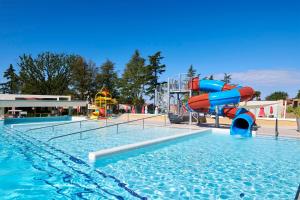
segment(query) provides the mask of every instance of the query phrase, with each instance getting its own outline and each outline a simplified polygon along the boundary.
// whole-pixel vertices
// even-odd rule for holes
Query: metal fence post
[[[143,130],[144,128],[144,119],[142,120],[143,122]]]
[[[215,115],[215,127],[218,128],[219,128],[219,110],[218,106],[216,106],[215,111],[216,112]]]
[[[276,118],[275,125],[275,136],[277,140],[279,134],[278,127],[278,118]]]

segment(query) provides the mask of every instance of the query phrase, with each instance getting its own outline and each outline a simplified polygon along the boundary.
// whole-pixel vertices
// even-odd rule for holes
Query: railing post
[[[144,128],[144,117],[143,119],[143,130]]]
[[[279,134],[278,127],[278,118],[276,118],[275,125],[275,136],[277,140]]]
[[[215,108],[215,127],[218,128],[219,128],[219,108],[217,105]]]

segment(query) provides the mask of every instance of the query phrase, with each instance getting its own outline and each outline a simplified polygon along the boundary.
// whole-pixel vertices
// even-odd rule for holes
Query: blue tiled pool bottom
[[[165,145],[159,145],[124,154],[99,161],[96,164],[97,167],[107,173],[113,174],[126,183],[131,188],[138,193],[151,199],[294,199],[300,180],[300,140],[281,139],[277,140],[267,137],[262,137],[242,139],[220,134],[201,134],[201,135],[188,138],[179,142],[174,141]]]
[[[127,199],[145,199],[129,188],[117,178],[112,175],[106,174],[99,170],[95,169],[87,163],[59,149],[57,149],[31,137],[24,133],[9,129],[2,126],[0,132],[1,138],[3,138],[0,142],[1,153],[0,158],[0,195],[1,199],[116,199],[120,200]]]

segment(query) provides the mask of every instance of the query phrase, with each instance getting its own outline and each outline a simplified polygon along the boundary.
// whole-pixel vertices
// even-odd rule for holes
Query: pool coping
[[[173,140],[180,138],[189,136],[201,133],[212,129],[208,128],[207,129],[195,130],[185,133],[178,134],[164,137],[156,139],[130,144],[120,146],[107,149],[103,149],[98,151],[89,152],[88,157],[89,161],[93,162],[94,161],[99,158],[102,157],[106,156],[120,153],[133,150],[140,148],[146,147],[152,145],[161,143]]]

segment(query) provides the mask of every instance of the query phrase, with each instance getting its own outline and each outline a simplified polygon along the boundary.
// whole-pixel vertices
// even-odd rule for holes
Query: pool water
[[[143,130],[141,125],[121,125],[118,133],[114,127],[87,132],[80,138],[79,134],[48,141],[50,138],[82,130],[99,127],[104,125],[94,122],[86,122],[80,127],[78,123],[49,128],[28,131],[26,130],[50,124],[18,126],[13,127],[0,125],[0,133],[1,137],[0,146],[1,151],[0,160],[0,193],[1,199],[138,199],[294,199],[300,179],[300,140],[282,139],[276,140],[270,137],[260,137],[244,139],[221,134],[215,134],[210,131],[164,143],[100,159],[95,163],[88,163],[88,152],[119,146],[186,132],[191,130],[148,126]]]
[[[75,132],[82,130],[82,131],[95,128],[103,127],[103,124],[96,122],[83,122],[81,128],[78,123],[72,124],[68,124],[61,126],[57,126],[53,131],[52,128],[39,129],[26,132],[29,135],[64,151],[72,155],[80,158],[87,161],[89,152],[130,144],[158,138],[188,132],[191,130],[185,129],[178,129],[161,127],[151,126],[147,126],[143,129],[140,124],[122,125],[118,126],[118,132],[116,126],[82,133],[81,138],[79,133],[77,134],[66,137],[59,138],[48,142],[49,139],[53,137]],[[29,130],[29,129],[41,127],[41,125],[29,125],[25,126],[16,126],[15,129],[23,131]]]
[[[247,138],[236,138],[232,136],[208,133],[190,137],[176,141],[145,148],[119,155],[97,161],[96,167],[107,173],[113,174],[126,183],[131,188],[138,193],[151,199],[294,199],[300,180],[300,140],[281,139],[277,140],[267,137]]]
[[[60,149],[58,149],[32,137],[26,133],[1,126],[0,133],[2,139],[0,143],[1,150],[0,163],[0,172],[1,176],[0,181],[0,193],[1,199],[91,199],[143,199],[143,197],[134,192],[118,179],[112,175],[104,173],[84,161],[69,154]]]

